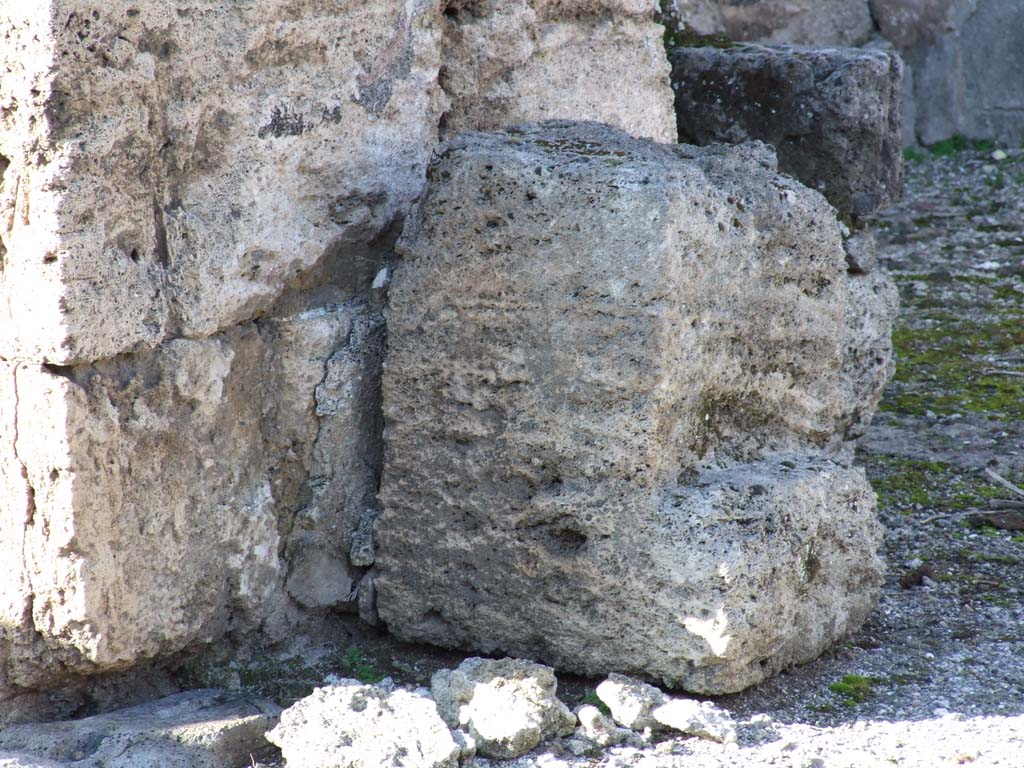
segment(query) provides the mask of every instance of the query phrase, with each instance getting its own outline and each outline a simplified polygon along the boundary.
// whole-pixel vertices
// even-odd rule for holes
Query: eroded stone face
[[[12,762],[14,766],[42,767],[76,765],[86,768],[138,768],[159,766],[170,768],[229,768],[253,761],[252,754],[259,754],[269,745],[262,734],[275,723],[281,710],[270,701],[209,690],[199,690],[179,694],[115,712],[81,719],[5,727],[0,734],[0,765],[11,765],[5,760],[20,757],[24,762]]]
[[[403,217],[424,186],[426,165],[448,107],[464,127],[566,110],[654,133],[672,133],[670,94],[651,3],[646,0],[555,0],[507,5],[530,15],[531,51],[523,61],[512,50],[473,51],[476,17],[439,0],[273,0],[265,3],[48,0],[44,3],[7,3],[0,12],[0,338],[0,559],[12,565],[0,574],[0,697],[69,681],[75,675],[108,673],[197,646],[230,631],[280,638],[291,631],[301,608],[310,612],[355,611],[375,622],[373,578],[361,578],[374,559],[372,532],[381,462],[380,369],[384,338],[380,301],[387,284],[384,270]],[[515,74],[514,93],[496,103],[488,90],[444,93],[438,81],[443,49],[453,65]],[[613,72],[635,72],[634,89],[609,89]]]
[[[381,338],[360,336],[354,329],[374,320],[360,307],[336,307],[238,327],[204,340],[174,340],[149,353],[67,368],[5,363],[4,437],[14,436],[3,448],[5,503],[0,513],[5,569],[0,577],[4,599],[5,662],[12,684],[23,687],[41,686],[68,672],[91,673],[120,668],[221,636],[227,630],[263,629],[278,636],[292,619],[282,585],[286,572],[282,553],[296,546],[311,518],[320,524],[310,548],[319,547],[343,595],[309,607],[349,602],[357,574],[347,563],[350,531],[376,485],[375,470],[349,467],[345,459],[373,463],[374,450],[356,451],[371,434],[361,422],[375,413],[360,396],[360,381],[378,375]],[[350,365],[328,399],[318,389],[344,362]],[[288,588],[303,597],[317,586],[291,572]]]
[[[245,5],[207,0],[172,3],[100,3],[89,0],[54,0],[47,11],[25,3],[2,18],[6,39],[0,65],[11,70],[0,88],[0,153],[7,161],[0,198],[0,233],[8,253],[0,282],[0,356],[65,364],[106,358],[178,335],[206,336],[266,313],[290,281],[314,267],[330,250],[365,244],[393,223],[419,192],[444,100],[437,84],[439,3],[429,1],[324,3],[294,0]]]
[[[772,154],[761,146],[699,148],[639,142],[614,129],[588,124],[553,123],[490,135],[469,134],[449,144],[431,167],[428,191],[399,244],[403,257],[392,288],[384,392],[386,455],[375,581],[381,618],[400,637],[531,657],[586,674],[629,670],[706,693],[738,690],[793,662],[810,659],[865,618],[880,582],[873,494],[860,471],[839,465],[826,455],[846,402],[843,337],[847,321],[846,267],[838,224],[823,197],[776,173]]]

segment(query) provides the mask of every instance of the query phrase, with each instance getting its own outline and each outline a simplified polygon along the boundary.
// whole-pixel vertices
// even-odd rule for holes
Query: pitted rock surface
[[[490,134],[468,134],[450,143],[432,165],[427,194],[403,233],[389,312],[389,352],[384,385],[387,449],[375,579],[380,616],[401,638],[537,658],[565,669],[594,674],[621,669],[701,692],[735,691],[793,663],[811,659],[862,622],[873,604],[881,578],[873,495],[861,471],[843,465],[845,451],[832,438],[849,427],[850,398],[864,397],[844,373],[848,314],[866,310],[847,301],[846,266],[838,223],[823,197],[776,173],[772,153],[759,145],[702,149],[641,142],[602,125],[553,123]]]
[[[270,701],[212,690],[198,690],[174,695],[122,710],[78,720],[26,724],[0,728],[0,766],[15,768],[56,768],[61,765],[82,768],[232,768],[251,763],[253,755],[262,755],[270,746],[264,737],[265,731],[276,723],[280,709]]]
[[[254,5],[216,0],[101,4],[90,0],[55,0],[43,3],[6,3],[0,13],[0,388],[0,563],[0,722],[66,716],[85,704],[101,676],[120,675],[128,690],[145,665],[225,637],[275,641],[300,635],[328,614],[350,612],[376,623],[372,529],[382,459],[380,389],[384,328],[380,309],[397,229],[426,182],[426,165],[441,132],[577,113],[669,141],[675,136],[660,28],[646,0],[443,2],[439,0],[272,0]],[[527,45],[519,46],[500,21],[522,18]]]

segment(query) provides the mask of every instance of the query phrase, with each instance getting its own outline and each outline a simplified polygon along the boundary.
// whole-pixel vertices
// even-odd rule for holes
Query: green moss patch
[[[976,471],[938,461],[925,461],[893,456],[866,454],[858,457],[864,464],[882,509],[907,513],[916,509],[957,511],[984,507],[987,500],[1006,497],[1007,491]]]
[[[1024,420],[1024,376],[1015,375],[1024,371],[1020,356],[1024,350],[1024,295],[1017,284],[1006,278],[938,273],[933,275],[896,274],[905,308],[892,335],[896,359],[896,373],[881,405],[881,410],[915,416],[981,413],[998,420]]]
[[[854,706],[864,701],[870,696],[875,680],[855,674],[848,674],[829,685],[829,689],[843,697],[843,703],[848,706]]]

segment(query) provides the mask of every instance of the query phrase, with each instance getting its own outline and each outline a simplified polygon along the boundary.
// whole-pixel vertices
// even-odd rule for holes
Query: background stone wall
[[[356,610],[367,554],[353,534],[373,518],[381,458],[379,397],[386,267],[404,215],[423,187],[427,163],[440,133],[552,117],[591,117],[661,141],[675,141],[675,121],[654,1],[640,0],[400,0],[138,1],[51,0],[0,8],[0,393],[0,685],[0,698],[172,656],[228,634],[282,639],[319,612]],[[502,34],[507,19],[517,19],[517,36]]]
[[[907,63],[904,85],[905,143],[933,143],[959,132],[969,138],[985,138],[1017,143],[1024,140],[1024,28],[1024,4],[1012,0],[672,0],[682,18],[702,33],[723,32],[731,39],[767,41],[819,46],[868,46],[894,47]]]

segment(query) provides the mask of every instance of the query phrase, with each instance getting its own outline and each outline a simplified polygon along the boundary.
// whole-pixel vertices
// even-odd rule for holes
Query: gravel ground
[[[1024,149],[993,157],[993,147],[945,147],[946,157],[920,151],[909,160],[906,200],[874,223],[880,241],[880,263],[893,274],[900,288],[903,309],[894,337],[898,370],[859,456],[880,497],[879,514],[886,528],[884,554],[890,567],[879,606],[862,630],[828,655],[743,693],[715,700],[739,721],[739,743],[725,746],[695,738],[654,740],[642,748],[614,748],[592,756],[572,756],[565,741],[551,743],[525,758],[504,763],[477,758],[468,767],[551,768],[594,766],[791,766],[798,768],[985,766],[1024,767],[1024,530],[1024,510],[999,509],[1009,513],[993,527],[974,513],[1020,497],[985,473],[986,469],[1024,486]],[[371,677],[387,672],[401,683],[422,684],[436,668],[457,666],[462,656],[365,636],[353,638],[366,653],[350,651],[340,666]],[[599,682],[560,676],[560,694],[572,706]]]

